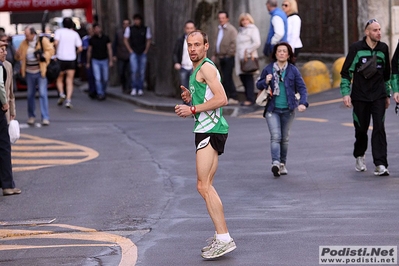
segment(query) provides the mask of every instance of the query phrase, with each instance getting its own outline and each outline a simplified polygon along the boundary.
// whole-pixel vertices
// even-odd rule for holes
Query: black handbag
[[[258,58],[254,58],[252,53],[251,56],[252,57],[247,57],[246,52],[245,50],[244,55],[244,60],[243,58],[240,62],[241,66],[241,71],[245,73],[248,73],[256,71],[259,69],[259,65]]]
[[[49,64],[47,66],[46,76],[49,82],[51,82],[58,78],[59,74],[61,70],[59,63],[59,62],[53,59],[51,59]]]
[[[60,65],[58,61],[53,59],[50,59],[50,61],[48,65],[47,66],[46,75],[48,82],[51,82],[58,78],[59,75],[61,71]],[[39,41],[40,41],[41,50],[43,51],[42,38],[44,37],[40,37]]]
[[[372,58],[358,68],[357,72],[363,75],[365,79],[369,79],[377,73],[377,59],[376,54],[373,54]]]

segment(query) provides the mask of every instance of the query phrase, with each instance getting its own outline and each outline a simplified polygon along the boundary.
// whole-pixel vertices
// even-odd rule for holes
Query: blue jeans
[[[34,74],[26,73],[27,92],[28,108],[28,117],[35,117],[35,102],[36,86],[39,91],[39,99],[41,112],[41,116],[42,120],[45,119],[49,120],[48,102],[48,98],[47,89],[48,82],[46,77],[43,78],[39,72]]]
[[[109,60],[107,59],[100,60],[96,59],[92,59],[92,68],[96,86],[96,91],[98,96],[106,95],[105,94],[108,82],[109,74]]]
[[[179,71],[181,85],[185,86],[188,90],[189,88],[189,78],[193,71],[192,69],[190,70],[186,70],[188,69],[181,68]]]
[[[133,53],[130,54],[130,58],[131,76],[132,89],[134,88],[138,90],[139,91],[143,91],[144,86],[145,74],[147,59],[147,55],[143,53],[144,54],[137,54],[133,52]]]
[[[288,146],[289,138],[289,131],[295,116],[295,112],[288,109],[281,109],[275,108],[274,112],[266,112],[266,119],[269,129],[271,140],[271,149],[272,163],[286,163],[287,157]]]

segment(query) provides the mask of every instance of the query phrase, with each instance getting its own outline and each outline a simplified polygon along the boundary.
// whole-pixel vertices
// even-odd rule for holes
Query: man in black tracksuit
[[[390,67],[388,46],[384,43],[380,41],[381,37],[381,30],[380,25],[374,18],[366,23],[365,32],[365,37],[361,40],[351,45],[347,56],[341,71],[341,82],[340,86],[344,104],[348,107],[353,106],[353,119],[355,130],[355,137],[354,150],[353,154],[356,159],[356,171],[363,171],[367,170],[364,160],[364,156],[367,149],[368,141],[368,137],[367,133],[369,126],[371,116],[373,120],[373,128],[371,141],[373,161],[376,167],[374,174],[380,176],[385,175],[389,175],[387,157],[387,143],[384,123],[385,115],[385,111],[388,107],[390,102]],[[377,72],[366,78],[362,73],[358,72],[359,68],[373,58],[376,54],[376,66],[371,65],[370,67],[376,69]],[[351,80],[353,81],[351,90]]]

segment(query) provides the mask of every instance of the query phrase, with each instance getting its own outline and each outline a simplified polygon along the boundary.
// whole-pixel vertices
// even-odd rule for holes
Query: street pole
[[[343,0],[343,25],[344,43],[344,54],[347,55],[348,53],[348,22],[347,5],[347,0]]]

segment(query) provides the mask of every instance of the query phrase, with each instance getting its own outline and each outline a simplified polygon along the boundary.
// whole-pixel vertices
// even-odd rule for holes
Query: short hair
[[[266,4],[268,4],[272,7],[277,7],[277,4],[278,6],[277,0],[267,0]]]
[[[229,15],[227,11],[223,10],[222,10],[218,12],[218,16],[220,14],[225,14],[227,19],[228,17],[229,19]]]
[[[208,42],[208,37],[206,33],[200,30],[195,30],[191,32],[188,34],[188,36],[193,35],[197,33],[201,34],[203,38],[204,42],[204,44],[207,44]]]
[[[92,27],[94,26],[90,23],[89,22],[86,26],[86,30],[94,28]]]
[[[186,25],[191,23],[192,24],[195,26],[195,22],[192,20],[187,20],[184,25],[186,26]]]
[[[97,27],[100,27],[99,23],[93,23],[92,26],[93,29]]]
[[[25,30],[28,29],[30,33],[30,34],[35,35],[37,34],[35,28],[33,26],[29,25],[25,27]]]
[[[139,19],[139,20],[143,21],[143,17],[139,14],[134,14],[133,19],[134,20]]]
[[[65,17],[62,22],[63,27],[66,28],[71,29],[75,27],[75,25],[71,18],[69,17]]]
[[[295,0],[284,0],[289,3],[290,7],[290,12],[289,10],[288,15],[294,14],[298,13],[298,8],[297,1]]]
[[[287,61],[290,63],[294,62],[293,61],[294,54],[290,44],[286,42],[279,42],[273,47],[272,58],[275,61],[277,61],[276,53],[279,46],[286,46],[288,51],[289,57]]]
[[[255,24],[254,21],[253,17],[248,13],[241,13],[238,20],[240,26],[242,26],[241,21],[246,18],[250,21],[251,24]]]

